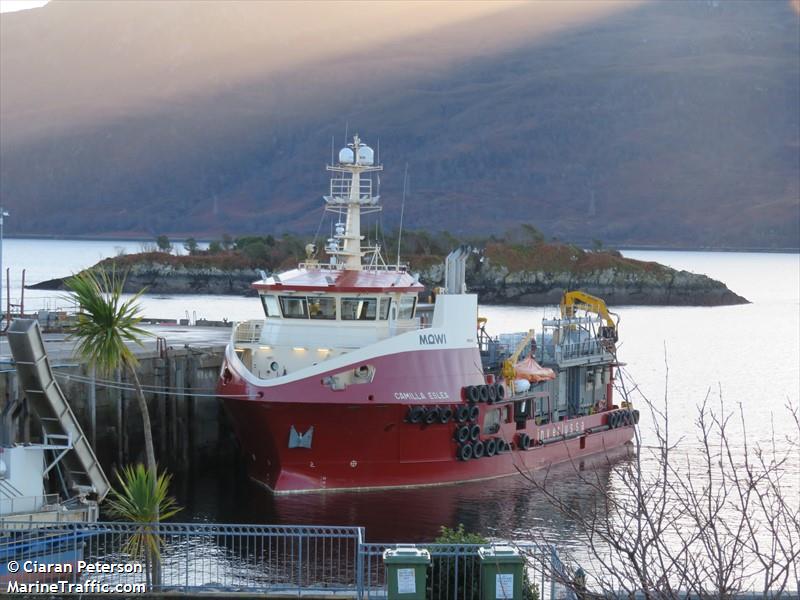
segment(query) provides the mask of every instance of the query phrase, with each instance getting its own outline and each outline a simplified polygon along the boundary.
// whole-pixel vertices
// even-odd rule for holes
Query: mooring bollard
[[[522,589],[524,574],[524,559],[515,548],[508,546],[491,546],[478,549],[481,566],[482,600],[522,600]]]
[[[387,568],[388,600],[426,600],[426,575],[427,569],[431,562],[430,554],[428,550],[417,548],[413,545],[399,545],[394,549],[386,549],[383,554],[383,561]]]

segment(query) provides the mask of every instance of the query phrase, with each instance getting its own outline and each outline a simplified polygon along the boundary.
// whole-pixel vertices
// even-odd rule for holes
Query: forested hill
[[[7,221],[7,233],[74,235],[215,235],[317,230],[333,134],[340,145],[347,127],[381,148],[385,226],[397,226],[404,165],[409,163],[410,183],[405,226],[460,235],[498,233],[520,223],[533,223],[547,235],[583,245],[597,238],[607,243],[682,247],[783,248],[800,246],[800,45],[797,4],[782,0],[743,2],[651,2],[614,5],[614,10],[597,11],[598,2],[534,3],[488,9],[479,4],[363,4],[358,12],[329,4],[159,2],[55,2],[41,9],[0,16],[0,196],[13,217]]]

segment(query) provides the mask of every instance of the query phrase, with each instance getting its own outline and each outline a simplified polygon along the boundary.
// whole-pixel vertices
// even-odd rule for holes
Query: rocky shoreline
[[[610,305],[719,306],[749,303],[746,299],[727,288],[726,284],[703,275],[671,269],[660,265],[653,269],[634,271],[625,268],[607,267],[581,272],[560,269],[514,270],[506,266],[493,264],[488,258],[484,261],[470,260],[467,266],[467,287],[478,295],[482,304],[524,305],[531,306],[556,304],[564,291],[578,289],[603,298]],[[134,292],[147,287],[147,293],[161,295],[186,294],[238,295],[256,295],[250,284],[261,278],[261,270],[252,268],[227,268],[177,265],[149,260],[130,265],[126,285],[126,292]],[[444,285],[444,267],[442,263],[434,263],[425,268],[413,269],[420,274],[420,281],[429,288]],[[28,286],[28,289],[65,290],[63,277]]]

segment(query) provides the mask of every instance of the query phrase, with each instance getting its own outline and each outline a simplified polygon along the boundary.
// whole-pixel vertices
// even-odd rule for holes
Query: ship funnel
[[[445,263],[445,293],[450,294],[466,294],[465,273],[466,261],[472,248],[466,245],[462,245],[451,252],[447,257]]]

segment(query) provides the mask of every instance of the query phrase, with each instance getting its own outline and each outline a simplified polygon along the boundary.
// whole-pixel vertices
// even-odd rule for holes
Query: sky
[[[48,0],[0,0],[0,13],[5,12],[11,12],[15,11],[41,7],[47,4]]]

